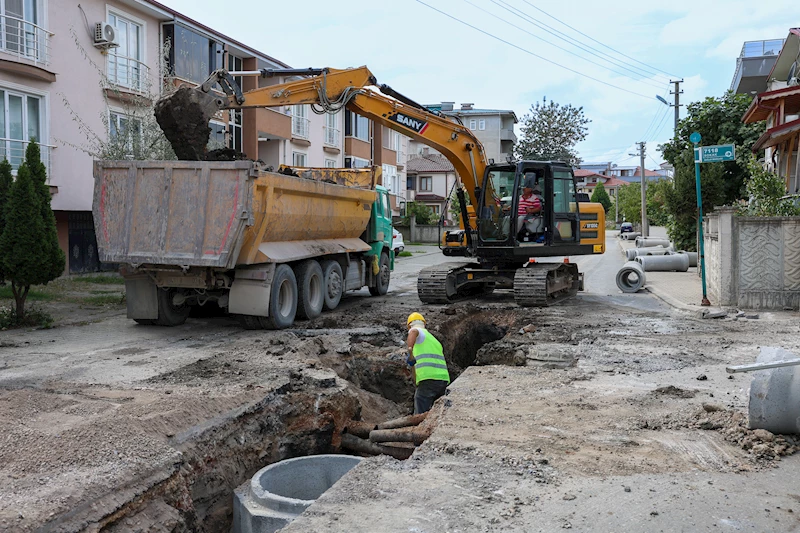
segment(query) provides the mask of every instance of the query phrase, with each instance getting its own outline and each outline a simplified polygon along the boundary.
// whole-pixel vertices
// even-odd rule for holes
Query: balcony
[[[33,23],[8,15],[0,15],[0,51],[14,56],[19,61],[32,63],[40,67],[45,68],[49,66],[50,52],[50,39],[53,34]]]
[[[278,111],[268,108],[255,108],[256,120],[259,141],[265,141],[277,139],[291,139],[293,130],[292,124],[293,122],[292,117]]]
[[[116,88],[125,92],[130,92],[138,94],[146,94],[152,92],[151,80],[148,66],[142,62],[136,59],[110,53],[106,55],[106,71],[109,82]]]
[[[745,42],[737,62],[736,70],[731,85],[730,89],[739,94],[750,94],[764,92],[767,88],[767,78],[776,62],[784,43],[784,39],[772,39],[774,40],[752,41]]]
[[[309,119],[304,117],[294,115],[296,116],[292,116],[292,136],[295,137],[306,140],[309,138],[310,123]]]
[[[329,127],[325,126],[324,129],[324,145],[331,147],[339,148],[340,146],[341,133],[339,129]]]
[[[6,159],[11,163],[14,174],[25,157],[25,152],[29,143],[28,141],[23,141],[16,139],[0,138],[0,161]],[[48,181],[51,175],[51,152],[55,147],[51,145],[39,144],[41,155],[41,159],[47,169]]]
[[[517,140],[517,137],[512,129],[500,129],[500,141],[510,141],[516,144]]]

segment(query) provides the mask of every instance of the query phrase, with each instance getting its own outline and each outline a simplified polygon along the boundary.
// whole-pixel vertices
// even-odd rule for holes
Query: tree
[[[800,210],[791,198],[782,198],[785,194],[785,182],[776,174],[765,169],[751,153],[747,165],[750,175],[746,180],[745,188],[748,201],[747,206],[740,209],[741,214],[751,216],[796,216],[800,214]]]
[[[581,162],[574,145],[586,138],[588,129],[586,125],[592,121],[584,117],[583,107],[574,107],[570,104],[564,105],[551,101],[547,103],[536,103],[522,119],[521,138],[515,148],[516,155],[522,159],[545,160],[562,160],[574,166]]]
[[[670,219],[670,215],[666,205],[666,198],[672,189],[672,184],[670,180],[666,179],[659,179],[659,180],[647,182],[646,196],[648,221],[651,226],[668,226]]]
[[[592,194],[591,198],[591,202],[599,203],[602,204],[606,215],[612,206],[612,202],[610,197],[607,192],[602,182],[598,182]]]
[[[49,275],[49,265],[44,265],[42,260],[48,253],[39,198],[27,165],[23,163],[17,171],[17,178],[11,188],[5,211],[5,225],[0,241],[0,257],[6,277],[11,283],[16,305],[16,321],[23,321],[25,313],[24,305],[31,285],[44,284],[52,279]]]
[[[641,187],[639,183],[631,183],[619,188],[618,197],[618,210],[623,216],[625,221],[636,223],[641,222]]]
[[[659,147],[665,159],[675,167],[674,184],[666,196],[666,207],[671,219],[668,229],[670,237],[679,249],[696,250],[697,210],[693,145],[689,140],[689,135],[695,131],[701,133],[703,145],[734,143],[737,147],[737,161],[702,165],[701,178],[704,213],[710,213],[716,206],[735,203],[744,193],[744,181],[749,174],[747,168],[747,153],[763,131],[763,124],[744,124],[741,119],[751,102],[752,97],[727,91],[721,98],[709,97],[702,101],[690,103],[687,107],[687,117],[680,121],[675,137],[670,141]]]
[[[408,202],[406,205],[406,214],[403,220],[405,226],[406,225],[410,224],[410,218],[414,215],[416,216],[415,220],[416,224],[425,225],[435,224],[437,221],[437,217],[431,208],[424,204],[416,202]]]
[[[4,213],[5,209],[13,182],[12,171],[12,166],[5,157],[0,164],[0,236],[2,236],[5,223],[5,218]],[[4,282],[5,278],[2,255],[0,255],[0,282]]]
[[[55,217],[51,207],[51,196],[49,187],[47,183],[46,167],[42,161],[39,145],[33,139],[26,148],[25,163],[30,172],[31,179],[37,194],[40,208],[40,216],[43,223],[45,254],[41,259],[42,267],[47,269],[47,275],[48,281],[55,279],[63,273],[66,262],[65,255],[59,245]]]
[[[449,209],[452,219],[456,225],[460,224],[461,216],[461,204],[457,194],[455,190],[451,193],[450,201],[450,205]],[[469,196],[465,194],[465,198],[468,206],[470,204],[470,200]]]

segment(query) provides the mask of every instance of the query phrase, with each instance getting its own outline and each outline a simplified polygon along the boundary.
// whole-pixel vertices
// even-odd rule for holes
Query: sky
[[[476,108],[511,109],[521,121],[534,103],[545,99],[582,108],[590,122],[587,139],[577,146],[584,162],[612,162],[622,166],[638,164],[638,157],[632,157],[635,142],[647,141],[646,167],[653,168],[663,161],[656,147],[671,138],[675,111],[655,98],[657,94],[672,102],[670,80],[682,79],[680,100],[682,104],[724,94],[729,89],[743,41],[785,38],[790,28],[800,26],[795,0],[771,0],[769,9],[758,9],[752,1],[728,0],[615,0],[607,3],[594,0],[340,0],[336,2],[313,0],[272,1],[268,0],[159,0],[166,5],[226,35],[294,67],[324,67],[342,68],[367,65],[380,81],[424,105],[446,101],[474,103]]]

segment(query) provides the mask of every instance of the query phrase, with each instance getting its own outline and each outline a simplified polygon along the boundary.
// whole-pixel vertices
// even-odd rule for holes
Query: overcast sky
[[[628,157],[636,141],[648,141],[648,168],[663,161],[655,146],[671,137],[674,111],[654,98],[657,93],[671,101],[669,80],[676,75],[684,79],[682,103],[723,94],[730,86],[743,41],[785,38],[790,27],[800,26],[795,0],[771,0],[767,10],[748,0],[614,0],[606,3],[595,0],[338,0],[297,0],[278,2],[270,0],[160,0],[183,14],[295,67],[343,67],[367,65],[379,80],[425,105],[443,101],[470,102],[481,108],[512,109],[521,120],[535,101],[546,99],[582,107],[591,122],[587,140],[578,145],[583,161],[612,161],[621,165],[638,165],[638,158]]]

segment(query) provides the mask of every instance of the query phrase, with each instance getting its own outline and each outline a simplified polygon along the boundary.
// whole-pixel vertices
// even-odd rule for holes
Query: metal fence
[[[0,161],[6,159],[11,163],[14,173],[25,158],[25,152],[29,143],[28,141],[21,141],[16,139],[0,138]],[[41,159],[47,169],[48,178],[50,177],[52,168],[51,163],[51,150],[56,147],[49,145],[39,144],[41,153]]]
[[[106,55],[106,70],[109,81],[118,87],[141,93],[147,92],[149,84],[149,67],[139,60],[110,53]]]
[[[774,39],[772,40],[748,41],[744,43],[740,56],[742,58],[769,56],[778,55],[782,49],[785,39]]]
[[[327,125],[324,129],[324,144],[330,146],[334,147],[338,147],[340,142],[340,130],[335,128],[327,127]]]
[[[292,116],[292,135],[298,137],[305,139],[308,139],[309,133],[310,120],[307,118],[299,116]]]
[[[16,56],[21,60],[27,60],[41,66],[49,66],[50,52],[50,42],[51,32],[35,24],[16,17],[5,15],[0,15],[0,51]]]

